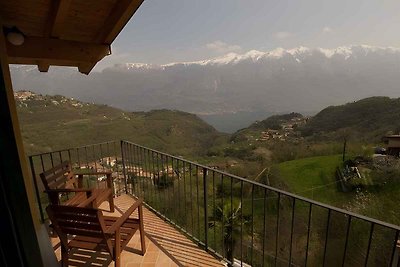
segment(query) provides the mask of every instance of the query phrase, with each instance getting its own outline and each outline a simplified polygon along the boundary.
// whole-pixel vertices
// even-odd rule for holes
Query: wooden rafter
[[[93,44],[55,39],[35,37],[27,37],[23,45],[15,46],[7,42],[7,51],[9,64],[29,64],[38,65],[40,71],[45,71],[48,69],[48,65],[71,66],[93,66],[104,57],[110,54],[110,46],[101,44]]]
[[[62,34],[62,30],[65,24],[65,20],[68,14],[68,10],[71,3],[71,0],[55,0],[57,1],[52,1],[52,4],[46,25],[44,36],[53,37],[58,37]]]
[[[30,64],[37,65],[40,72],[47,72],[50,65],[69,66],[76,66],[83,73],[89,73],[101,58],[110,54],[110,45],[142,4],[144,0],[84,0],[80,1],[66,0],[38,1],[0,1],[0,17],[5,18],[1,23],[9,28],[15,27],[24,34],[25,42],[19,46],[14,46],[9,43],[6,44],[9,62],[15,64]]]
[[[111,44],[126,24],[140,6],[144,0],[119,0],[117,6],[116,4],[110,14],[105,21],[101,30],[97,35],[95,42],[100,43]]]
[[[38,70],[41,72],[48,72],[50,66],[51,65],[45,62],[38,62]]]

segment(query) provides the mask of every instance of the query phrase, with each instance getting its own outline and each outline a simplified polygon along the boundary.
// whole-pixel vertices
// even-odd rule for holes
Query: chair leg
[[[68,251],[63,247],[65,246],[61,245],[61,266],[64,267],[68,267]]]
[[[138,210],[139,214],[139,228],[141,243],[141,254],[144,255],[146,251],[145,238],[144,228],[143,219],[143,210],[142,205],[140,205]]]
[[[111,172],[109,173],[107,173],[107,186],[110,190],[111,188],[111,193],[108,199],[109,199],[108,201],[109,203],[111,213],[112,212],[114,212],[114,205],[113,196],[114,192],[113,185],[112,176]]]
[[[118,229],[115,234],[115,240],[114,253],[114,257],[115,267],[120,267],[121,263],[119,262],[121,261],[120,258],[121,250],[120,245],[121,240],[120,239],[120,230]]]

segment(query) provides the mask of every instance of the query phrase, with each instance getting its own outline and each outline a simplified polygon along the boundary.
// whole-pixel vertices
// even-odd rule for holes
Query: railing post
[[[128,194],[127,178],[126,173],[125,158],[123,145],[124,141],[122,140],[120,141],[121,153],[123,169],[124,182],[125,188],[125,193]]]
[[[40,214],[42,224],[46,220],[44,219],[44,215],[39,191],[36,178],[36,173],[34,167],[33,161],[33,157],[31,156],[30,155],[29,159],[31,170],[34,186],[37,200]]]
[[[400,256],[399,249],[396,249],[395,253],[392,259],[393,263],[392,262],[392,267],[396,267],[399,266],[400,260]]]
[[[203,180],[204,198],[204,216],[205,242],[205,249],[209,250],[208,249],[208,212],[207,189],[207,169],[205,168],[203,168]]]
[[[398,239],[399,241],[400,231],[398,230],[397,229],[395,236],[391,258],[390,265],[388,266],[393,267],[398,267],[400,262],[400,254],[398,246],[397,248]]]

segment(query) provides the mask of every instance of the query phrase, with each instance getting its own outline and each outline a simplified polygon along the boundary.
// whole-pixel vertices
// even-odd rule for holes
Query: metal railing
[[[113,157],[116,163],[114,170],[119,179],[120,192],[125,192],[144,199],[147,207],[179,229],[199,245],[211,253],[233,265],[248,266],[398,266],[399,256],[396,244],[399,239],[400,227],[363,216],[293,194],[174,156],[125,141],[104,143],[111,144],[116,148]],[[38,170],[43,170],[43,155],[30,156],[33,175],[36,181]],[[105,158],[98,153],[93,153],[85,162],[84,166],[88,166],[99,158]],[[67,154],[78,149],[62,150]],[[58,151],[44,154],[50,157]],[[71,155],[71,162],[79,163]],[[86,150],[90,150],[93,146],[85,146]]]

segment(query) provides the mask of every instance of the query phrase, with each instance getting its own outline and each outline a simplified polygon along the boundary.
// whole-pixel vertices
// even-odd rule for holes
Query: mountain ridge
[[[363,140],[371,140],[376,142],[380,142],[382,137],[387,134],[400,133],[400,98],[391,98],[384,96],[375,96],[337,106],[329,106],[322,110],[310,119],[307,124],[300,129],[303,135],[307,136],[328,134],[333,135],[338,134],[340,138],[346,136]]]
[[[173,64],[164,68],[151,65],[134,63],[129,70],[124,64],[85,76],[74,71],[51,68],[49,73],[40,73],[32,67],[12,67],[12,80],[15,88],[32,90],[42,94],[58,94],[76,98],[85,102],[94,102],[108,105],[128,111],[147,111],[155,109],[174,109],[197,114],[233,114],[237,112],[263,112],[267,114],[277,114],[289,112],[294,110],[303,114],[330,106],[353,101],[379,94],[391,97],[400,97],[398,85],[400,81],[400,49],[365,46],[351,46],[322,51],[303,47],[294,51],[279,49],[267,56],[254,51],[242,57],[235,54],[221,60],[224,64]],[[218,128],[224,120],[214,121],[204,116],[203,118],[221,131],[224,127]]]
[[[380,53],[385,52],[396,53],[400,53],[400,48],[392,47],[371,46],[367,45],[350,45],[348,46],[341,46],[333,49],[319,48],[310,48],[301,46],[290,49],[285,49],[280,47],[273,50],[267,51],[251,50],[242,54],[232,52],[219,57],[203,60],[183,62],[173,62],[165,64],[134,63],[115,64],[115,67],[130,70],[142,70],[161,69],[165,70],[166,68],[180,65],[184,66],[197,65],[203,66],[208,65],[238,64],[242,61],[249,60],[256,62],[262,59],[278,59],[288,55],[296,57],[297,56],[301,57],[314,52],[319,52],[327,58],[331,58],[337,56],[343,56],[346,60],[357,52],[367,53]],[[300,59],[296,58],[298,63],[302,63]],[[112,69],[113,67],[107,69]]]
[[[344,137],[350,140],[363,143],[381,143],[382,139],[385,135],[396,134],[400,133],[400,98],[391,98],[384,96],[374,96],[351,102],[340,105],[330,106],[326,107],[313,116],[304,116],[299,113],[293,112],[285,114],[275,115],[270,116],[262,120],[254,122],[247,127],[241,129],[232,134],[230,140],[235,141],[251,140],[261,135],[261,133],[270,131],[274,133],[281,134],[283,138],[285,133],[291,136],[306,138],[305,141],[318,142],[341,141]],[[285,130],[289,126],[289,131]]]

